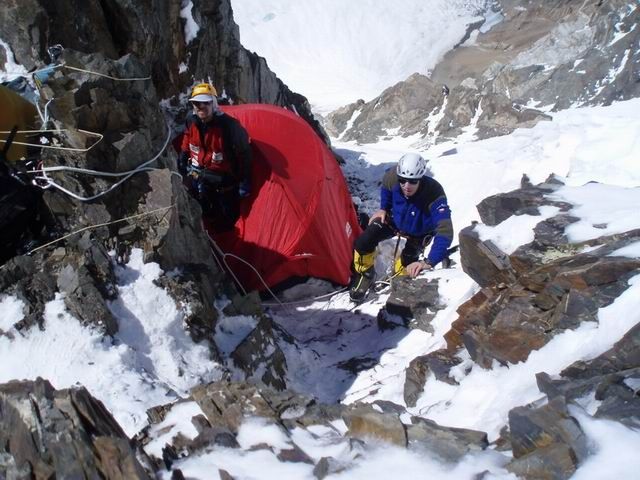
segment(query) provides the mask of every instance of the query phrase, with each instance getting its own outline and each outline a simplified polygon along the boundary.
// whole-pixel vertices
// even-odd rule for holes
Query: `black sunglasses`
[[[207,102],[191,101],[191,104],[195,107],[199,108],[204,106],[208,106],[211,105],[212,102]]]
[[[411,179],[403,177],[398,177],[398,180],[400,184],[403,184],[408,183],[412,185],[414,185],[418,184],[419,180],[420,179]]]

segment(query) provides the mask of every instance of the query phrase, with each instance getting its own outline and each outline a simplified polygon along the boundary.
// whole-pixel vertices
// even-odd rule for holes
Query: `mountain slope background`
[[[44,163],[125,172],[157,154],[154,171],[138,171],[125,188],[83,203],[51,188],[43,196],[67,233],[82,231],[49,248],[10,260],[0,268],[0,381],[1,441],[9,449],[0,461],[2,475],[67,475],[69,471],[110,478],[383,478],[401,473],[406,478],[631,478],[640,467],[635,450],[639,439],[638,293],[640,266],[638,73],[638,2],[401,2],[393,7],[365,1],[327,3],[322,9],[308,2],[153,2],[152,8],[123,0],[74,5],[78,17],[71,30],[59,28],[71,7],[54,2],[10,3],[0,16],[0,63],[6,80],[46,63],[46,45],[62,42],[68,65],[122,77],[152,78],[123,84],[89,74],[57,70],[44,89],[55,125],[101,131],[106,141],[88,154],[46,154]],[[213,260],[195,206],[173,174],[175,155],[164,148],[181,118],[188,85],[210,76],[219,89],[252,101],[266,101],[294,108],[318,128],[303,96],[291,93],[267,68],[268,64],[295,90],[310,97],[317,116],[341,106],[323,120],[360,210],[376,210],[378,181],[404,151],[418,151],[429,159],[431,172],[447,189],[461,250],[450,269],[436,269],[411,282],[398,278],[357,308],[333,285],[315,279],[282,293],[280,299],[241,298]],[[86,197],[110,188],[111,181],[52,173],[54,182]],[[392,261],[395,240],[382,244],[376,266],[382,274]],[[82,141],[60,134],[59,141]]]

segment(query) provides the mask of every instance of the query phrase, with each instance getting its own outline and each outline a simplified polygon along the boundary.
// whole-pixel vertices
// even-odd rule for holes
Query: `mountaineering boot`
[[[350,299],[354,302],[358,303],[363,301],[375,280],[374,257],[374,252],[367,254],[361,254],[354,250],[354,268],[355,272],[350,289]]]
[[[366,297],[375,280],[375,268],[370,268],[370,269],[355,275],[350,289],[350,300],[357,303],[363,302]]]

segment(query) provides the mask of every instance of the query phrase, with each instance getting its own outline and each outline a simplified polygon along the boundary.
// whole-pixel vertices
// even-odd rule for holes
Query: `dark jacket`
[[[190,115],[187,120],[186,129],[182,140],[180,160],[184,167],[189,165],[223,174],[229,174],[238,182],[250,182],[251,170],[251,150],[249,137],[246,131],[235,118],[218,111],[209,122],[203,123],[196,115]]]
[[[443,187],[433,178],[426,176],[422,177],[419,187],[415,194],[408,198],[403,195],[395,169],[388,169],[383,178],[381,189],[381,208],[389,213],[391,217],[392,226],[402,234],[414,237],[422,237],[433,234],[433,242],[427,258],[430,264],[434,266],[446,257],[446,253],[453,240],[453,229],[451,219],[451,214]]]

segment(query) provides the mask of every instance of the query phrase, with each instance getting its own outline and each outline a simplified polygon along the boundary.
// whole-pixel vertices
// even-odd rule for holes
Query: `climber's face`
[[[419,185],[419,179],[410,179],[399,177],[399,182],[401,190],[405,197],[409,197],[415,194],[418,189]]]
[[[203,121],[207,121],[211,119],[213,115],[213,102],[204,102],[192,101],[191,103],[194,109],[194,112],[198,118]]]

